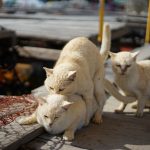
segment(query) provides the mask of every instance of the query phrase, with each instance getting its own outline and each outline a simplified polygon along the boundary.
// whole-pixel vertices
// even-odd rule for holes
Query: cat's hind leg
[[[140,97],[142,98],[138,98],[138,103],[137,108],[136,117],[142,117],[143,115],[143,113],[146,101],[145,97]]]
[[[99,76],[99,75],[98,73],[94,80],[94,93],[98,106],[98,108],[95,114],[94,115],[93,122],[97,124],[103,123],[102,122],[102,113],[103,109],[106,99],[106,97],[103,83]]]
[[[85,100],[86,106],[86,108],[87,112],[86,110],[85,124],[83,125],[87,126],[89,123],[91,118],[92,110],[92,102],[94,98],[93,95],[94,97],[93,93],[94,95],[93,90],[93,86],[91,89],[87,90],[86,94],[83,94],[83,99]]]
[[[65,131],[63,135],[63,139],[67,141],[70,141],[74,139],[74,131],[73,130],[69,130],[69,129]]]
[[[63,139],[69,141],[73,140],[74,138],[75,131],[76,131],[79,125],[81,120],[80,121],[80,117],[76,118],[73,122],[72,124],[71,122],[71,124],[65,131],[63,135]]]
[[[85,122],[84,126],[87,126],[89,124],[91,117],[91,115],[93,111],[92,112],[92,107],[94,95],[94,87],[93,80],[91,80],[90,76],[87,76],[86,79],[87,81],[84,82],[86,83],[85,86],[84,92],[80,93],[80,96],[81,94],[85,102],[86,106],[86,113]]]

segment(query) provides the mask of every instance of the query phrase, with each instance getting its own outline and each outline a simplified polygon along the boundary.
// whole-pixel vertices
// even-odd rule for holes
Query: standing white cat
[[[72,40],[68,43],[66,45],[63,49],[59,58],[54,68],[52,69],[45,68],[47,75],[47,77],[45,81],[45,85],[50,93],[54,93],[66,95],[70,95],[75,94],[82,95],[85,100],[87,108],[87,115],[85,123],[86,126],[89,122],[90,118],[90,114],[92,111],[92,107],[91,107],[93,99],[93,96],[95,96],[98,104],[99,108],[95,114],[95,123],[100,123],[102,120],[102,110],[105,103],[106,97],[105,95],[103,82],[104,78],[104,61],[109,51],[110,47],[110,29],[108,25],[105,25],[104,29],[102,45],[101,50],[101,56],[98,49],[91,41],[84,37],[79,37]]]
[[[127,96],[135,97],[138,102],[138,104],[136,116],[139,117],[143,116],[143,110],[145,106],[146,103],[150,103],[150,91],[149,93],[150,87],[150,60],[136,61],[136,58],[138,54],[138,52],[131,53],[129,52],[120,52],[118,53],[113,53],[109,54],[111,55],[112,68],[115,76],[115,82],[119,88],[123,91],[124,95]],[[122,112],[125,108],[127,104],[127,103],[135,101],[135,99],[130,100],[123,100],[123,101],[118,110],[115,111],[119,112]]]
[[[20,124],[31,124],[35,122],[37,122],[45,128],[47,132],[49,132],[51,134],[58,134],[64,132],[63,139],[68,140],[73,140],[74,138],[74,134],[76,130],[81,128],[84,124],[86,115],[86,107],[85,102],[82,98],[82,97],[77,95],[65,96],[57,94],[51,94],[53,95],[49,95],[44,101],[43,99],[39,100],[39,105],[35,112],[31,116],[25,117],[20,118],[18,121]],[[92,111],[90,114],[90,119],[96,111],[98,107],[95,99],[93,99],[92,104]]]

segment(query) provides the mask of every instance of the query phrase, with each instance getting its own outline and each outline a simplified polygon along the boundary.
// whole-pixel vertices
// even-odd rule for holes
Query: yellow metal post
[[[102,37],[103,33],[102,35],[103,31],[103,24],[104,20],[103,22],[104,18],[104,8],[105,0],[99,0],[100,2],[99,15],[99,27],[98,40],[100,42],[102,41]]]
[[[147,21],[146,34],[145,39],[145,43],[150,43],[150,0],[149,1],[148,12]]]

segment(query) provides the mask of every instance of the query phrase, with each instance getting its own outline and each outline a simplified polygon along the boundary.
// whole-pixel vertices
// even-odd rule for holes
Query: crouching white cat
[[[150,104],[150,91],[149,93],[150,87],[150,60],[136,61],[136,58],[138,54],[138,52],[131,53],[129,52],[120,52],[116,54],[114,53],[109,54],[111,55],[112,68],[115,76],[115,82],[120,89],[121,89],[125,96],[127,96],[127,99],[125,100],[122,99],[122,103],[117,111],[118,112],[123,112],[127,104],[127,103],[132,102],[136,100],[138,101],[137,113],[136,116],[138,117],[142,117],[143,115],[143,110],[146,104]],[[129,96],[134,97],[134,99],[128,100],[128,97],[131,97]],[[116,97],[119,101],[120,99],[119,97]]]
[[[66,96],[55,94],[53,95],[49,95],[44,101],[43,99],[39,100],[39,105],[36,111],[30,116],[20,118],[18,121],[21,124],[31,124],[35,122],[37,122],[45,128],[47,132],[49,132],[51,134],[58,134],[64,132],[63,137],[64,140],[72,140],[74,139],[74,135],[76,130],[79,129],[84,126],[84,124],[86,116],[86,106],[85,102],[82,98],[81,96],[75,95],[70,96]],[[98,108],[97,104],[95,99],[93,99],[92,104],[92,111],[90,115],[91,118],[97,110]]]

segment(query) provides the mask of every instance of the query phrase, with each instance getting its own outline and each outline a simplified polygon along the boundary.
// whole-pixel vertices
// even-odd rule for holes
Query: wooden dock
[[[61,150],[77,150],[86,149],[97,150],[101,149],[105,150],[112,149],[118,149],[122,150],[126,149],[139,150],[143,149],[144,150],[150,150],[150,127],[149,129],[150,123],[150,114],[148,109],[145,109],[145,113],[143,118],[135,118],[135,109],[131,108],[132,104],[130,103],[123,114],[115,114],[114,111],[119,105],[119,102],[112,97],[108,98],[108,99],[104,108],[103,123],[100,125],[95,125],[91,123],[88,127],[85,127],[78,131],[75,136],[75,140],[71,142],[66,142],[62,140],[62,135],[51,135],[45,132],[38,124],[30,125],[20,125],[15,121],[7,125],[0,130],[0,144],[5,147],[0,147],[1,149],[10,150],[14,150],[19,148],[21,150],[31,149],[40,150],[40,149],[45,150],[49,149],[56,150],[60,149]],[[33,91],[33,94],[46,94],[44,86]]]
[[[50,135],[44,132],[43,128],[41,128],[38,124],[32,125],[28,125],[21,126],[15,121],[5,126],[0,128],[0,149],[10,150],[14,150],[19,148],[24,150],[29,149],[46,149],[44,150],[51,149],[59,149],[66,150],[66,149],[70,150],[75,149],[73,150],[88,149],[120,149],[125,150],[123,149],[142,150],[140,149],[146,150],[150,149],[150,117],[149,109],[145,110],[145,114],[143,118],[136,118],[134,115],[136,110],[131,108],[132,103],[126,108],[125,113],[121,114],[115,114],[114,111],[119,105],[119,102],[112,97],[107,100],[104,110],[104,121],[101,125],[97,125],[91,124],[89,126],[78,131],[73,142],[64,142],[61,135],[55,136]],[[149,48],[150,45],[144,45],[144,46],[134,50],[140,50],[142,51],[138,59],[146,59],[150,58]],[[40,87],[40,88],[33,90],[32,93],[37,96],[41,95],[46,95],[47,93],[45,87]],[[113,80],[113,74],[112,74],[110,62],[108,61],[106,64],[106,74],[108,79]],[[24,47],[24,51],[31,56],[32,54],[28,53],[28,50],[32,47]],[[56,60],[60,53],[57,53],[55,58]],[[41,49],[38,50],[39,54]]]
[[[149,129],[150,123],[150,113],[148,113],[148,110],[145,110],[145,114],[143,118],[137,118],[134,116],[135,110],[131,108],[131,104],[126,108],[125,113],[121,114],[115,114],[114,111],[120,103],[113,98],[111,96],[107,101],[104,110],[104,120],[101,125],[97,125],[91,124],[87,127],[83,128],[77,132],[75,136],[75,140],[71,142],[66,142],[62,140],[62,135],[53,136],[49,134],[44,132],[43,128],[36,124],[34,125],[26,125],[20,126],[17,122],[13,122],[4,127],[0,131],[0,144],[5,147],[0,147],[0,149],[10,150],[14,150],[19,148],[21,150],[31,149],[40,150],[40,149],[45,150],[50,149],[57,150],[55,149],[68,150],[72,150],[91,149],[97,150],[101,149],[105,150],[112,149],[118,149],[122,150],[126,149],[139,150],[143,149],[144,150],[150,150],[150,127]]]
[[[50,149],[56,150],[54,149],[69,150],[77,150],[86,149],[97,150],[101,149],[103,150],[114,149],[118,149],[122,150],[126,149],[139,150],[143,149],[144,150],[149,150],[150,148],[150,127],[149,129],[150,123],[150,114],[146,113],[143,118],[137,118],[134,116],[135,110],[131,108],[131,103],[126,109],[124,114],[115,114],[114,111],[119,105],[119,102],[114,99],[115,98],[110,97],[107,101],[106,105],[104,109],[104,120],[102,124],[101,125],[97,125],[91,124],[87,127],[83,128],[77,132],[75,136],[75,140],[71,142],[66,142],[62,140],[62,135],[54,136],[51,135],[47,133],[44,133],[39,136],[27,144],[23,145],[22,145],[20,149],[34,149],[36,150],[41,149],[45,150]],[[148,109],[144,111],[148,112]]]
[[[97,36],[98,32],[98,16],[60,16],[36,15],[38,16],[30,15],[32,16],[24,15],[12,15],[8,16],[8,15],[1,14],[0,17],[0,25],[6,27],[4,28],[10,29],[15,31],[18,37],[33,38],[54,41],[61,41],[66,42],[75,37],[82,36],[84,36],[90,38]],[[105,20],[109,23],[112,31],[112,39],[120,38],[124,35],[128,34],[130,31],[125,23],[118,22],[115,18],[111,20],[108,16]]]
[[[31,126],[28,125],[24,126],[19,125],[16,121],[15,121],[3,127],[0,127],[0,149],[3,150],[15,150],[19,148],[20,146],[21,145],[22,145],[28,142],[37,137],[37,135],[39,135],[43,133],[44,131],[42,127],[39,126],[41,125],[35,124]]]
[[[97,150],[101,149],[105,150],[112,149],[118,149],[125,150],[123,149],[141,150],[141,149],[145,150],[149,150],[150,148],[150,127],[149,129],[150,123],[150,114],[148,109],[145,109],[145,114],[143,118],[138,118],[134,117],[136,110],[131,108],[133,104],[129,104],[125,110],[126,111],[122,114],[115,114],[114,111],[119,105],[120,104],[117,100],[112,97],[110,97],[107,101],[105,106],[104,109],[104,121],[101,125],[97,125],[91,124],[89,126],[78,131],[73,142],[64,142],[62,139],[62,135],[54,136],[44,133],[39,136],[27,144],[22,146],[21,148],[26,149],[45,149],[43,150],[50,149],[72,150],[89,149],[93,149]],[[148,51],[150,45],[146,45],[136,50],[143,50],[141,54],[140,56],[139,54],[139,59],[145,59],[149,58],[150,54]],[[106,68],[106,73],[107,77],[111,80],[113,80],[110,62],[108,61]],[[42,94],[46,95],[46,90],[43,86],[33,91],[33,94],[38,94],[38,95]],[[144,54],[146,53],[147,55]]]
[[[136,110],[131,108],[133,104],[129,104],[125,110],[125,113],[121,114],[115,114],[114,111],[119,105],[120,104],[115,98],[111,97],[107,100],[105,107],[104,108],[104,121],[100,126],[92,124],[91,123],[88,127],[84,128],[77,132],[75,140],[72,142],[64,142],[61,137],[61,135],[57,136],[53,136],[46,133],[44,133],[36,138],[32,141],[25,145],[23,145],[23,148],[28,149],[39,149],[39,147],[44,150],[49,149],[59,149],[64,150],[68,149],[68,150],[93,149],[99,150],[100,149],[106,150],[111,149],[118,149],[125,150],[123,149],[141,150],[141,149],[145,150],[149,150],[150,148],[150,127],[149,129],[150,123],[150,114],[148,109],[146,110],[145,108],[145,114],[143,118],[138,118],[134,117]],[[140,50],[141,52],[139,56],[138,57],[139,60],[143,59],[147,59],[150,58],[149,45],[143,45],[145,46],[135,49],[135,51]],[[113,74],[112,74],[110,62],[108,61],[106,65],[106,74],[108,79],[113,80]],[[43,87],[33,90],[33,94],[43,94],[47,90]]]

